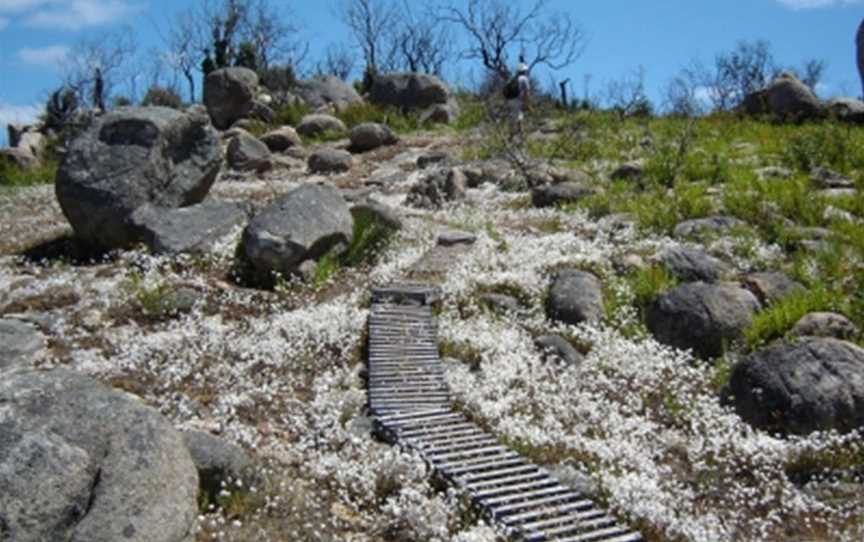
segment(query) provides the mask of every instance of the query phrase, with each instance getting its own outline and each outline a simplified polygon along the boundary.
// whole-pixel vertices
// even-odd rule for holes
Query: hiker
[[[526,111],[530,110],[530,80],[528,76],[529,68],[524,62],[520,62],[517,66],[515,80],[508,82],[508,86],[515,86],[514,92],[509,92],[508,100],[515,129],[520,138],[524,137],[524,115]]]

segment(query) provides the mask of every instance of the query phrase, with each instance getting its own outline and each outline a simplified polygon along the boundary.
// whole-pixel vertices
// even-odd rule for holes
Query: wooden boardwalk
[[[439,475],[465,491],[486,516],[504,528],[505,532],[515,540],[534,542],[546,541],[575,542],[637,542],[643,539],[582,495],[562,484],[546,470],[529,462],[458,412],[453,411],[437,344],[437,329],[431,306],[441,295],[436,287],[411,283],[373,289],[369,329],[368,388],[369,407],[375,419],[376,433],[387,441],[418,452]]]

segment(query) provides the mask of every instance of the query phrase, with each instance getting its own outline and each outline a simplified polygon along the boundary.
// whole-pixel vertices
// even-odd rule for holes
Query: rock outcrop
[[[694,282],[679,286],[660,295],[648,309],[646,317],[647,327],[659,342],[682,349],[692,349],[697,356],[707,360],[722,355],[727,348],[731,348],[734,341],[741,339],[744,329],[749,326],[755,313],[760,309],[759,302],[751,292],[733,283],[714,283]]]
[[[798,121],[808,120],[821,117],[823,113],[822,104],[812,91],[803,83],[790,73],[783,73],[764,88],[750,94],[744,98],[741,107],[748,115],[763,115],[767,114],[780,119]]]
[[[340,111],[349,105],[356,103],[362,103],[363,99],[351,85],[334,76],[325,76],[297,82],[293,89],[294,93],[313,109],[318,109],[332,104],[336,111]]]
[[[260,281],[265,284],[272,279],[274,273],[289,276],[297,273],[300,265],[305,261],[318,259],[332,250],[344,250],[350,242],[353,234],[353,219],[347,204],[334,186],[328,185],[309,184],[299,187],[280,198],[253,219],[244,231],[239,253],[252,267]]]
[[[547,315],[550,319],[568,324],[575,325],[585,322],[592,323],[598,322],[603,318],[604,312],[602,289],[602,282],[594,275],[587,272],[571,269],[563,269],[556,274],[550,289],[546,309]]]
[[[150,250],[157,254],[205,254],[218,242],[244,224],[247,218],[245,210],[237,203],[210,200],[206,200],[199,204],[181,208],[167,208],[145,205],[137,209],[130,217],[130,224],[139,231],[137,235]]]
[[[73,141],[58,171],[56,182],[56,194],[62,209],[79,238],[108,249],[129,247],[140,239],[128,219],[138,208],[146,204],[169,208],[188,206],[203,201],[216,178],[222,163],[222,149],[206,115],[187,113],[163,107],[121,108],[98,118],[87,131]]]
[[[229,67],[216,70],[208,74],[204,80],[203,101],[215,127],[222,130],[228,129],[235,121],[250,116],[256,108],[255,98],[259,81],[256,73],[249,69],[241,67]]]
[[[19,370],[5,373],[0,380],[0,402],[3,406],[3,421],[0,425],[0,532],[4,540],[23,542],[57,540],[76,542],[114,541],[147,542],[187,542],[192,540],[197,511],[198,478],[195,467],[179,433],[155,410],[145,406],[130,396],[107,388],[92,379],[64,369],[48,371]]]
[[[864,427],[864,349],[851,343],[835,339],[806,337],[790,343],[777,344],[758,351],[745,358],[733,369],[728,387],[724,392],[724,398],[732,403],[739,415],[754,426],[772,431],[805,435],[813,431],[833,429],[842,432]]]

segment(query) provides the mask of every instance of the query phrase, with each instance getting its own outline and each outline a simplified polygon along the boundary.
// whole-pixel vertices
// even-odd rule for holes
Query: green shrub
[[[483,102],[474,99],[459,100],[459,114],[452,126],[458,131],[465,131],[479,126],[486,118],[486,110]]]
[[[641,269],[635,270],[628,275],[627,280],[634,295],[634,304],[641,310],[647,308],[660,295],[666,291],[671,289],[678,285],[678,280],[668,272],[664,266],[658,265],[654,265]]]
[[[178,109],[182,109],[182,100],[178,93],[172,89],[155,85],[149,88],[142,101],[142,106],[160,106]]]
[[[354,102],[335,115],[350,128],[359,124],[370,122],[385,124],[398,133],[406,133],[420,129],[419,115],[412,113],[403,114],[397,108],[385,107],[365,102]]]
[[[783,154],[784,162],[791,167],[796,168],[803,172],[809,173],[816,166],[823,166],[847,173],[856,168],[864,167],[864,150],[859,136],[856,141],[857,132],[848,126],[843,126],[833,123],[820,124],[801,127],[789,136]]]
[[[746,343],[750,349],[754,349],[773,340],[784,336],[799,319],[808,313],[816,311],[836,311],[841,309],[841,301],[836,294],[822,287],[818,287],[810,290],[790,295],[778,301],[768,308],[760,312],[755,316],[751,325],[745,332]]]
[[[342,257],[342,265],[354,266],[373,261],[390,240],[394,232],[392,229],[382,224],[373,217],[367,214],[359,214],[355,217],[353,235],[350,245]]]
[[[271,125],[277,127],[286,126],[297,126],[305,115],[309,114],[311,110],[308,105],[295,102],[277,107],[274,111],[274,116]]]

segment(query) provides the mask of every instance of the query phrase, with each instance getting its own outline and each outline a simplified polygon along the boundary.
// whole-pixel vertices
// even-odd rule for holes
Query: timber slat
[[[616,519],[577,492],[561,484],[544,469],[527,461],[463,415],[451,409],[451,399],[437,342],[438,326],[430,306],[441,298],[440,288],[417,283],[372,288],[372,304],[369,318],[367,382],[369,408],[374,416],[376,431],[386,440],[416,451],[445,479],[462,489],[490,519],[500,523],[509,535],[522,542],[640,542],[641,535],[617,523]]]

